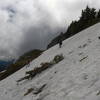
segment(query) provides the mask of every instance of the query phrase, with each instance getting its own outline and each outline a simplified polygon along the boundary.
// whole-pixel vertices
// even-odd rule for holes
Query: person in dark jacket
[[[63,33],[61,31],[61,33],[58,40],[59,46],[60,49],[62,46],[63,37]]]

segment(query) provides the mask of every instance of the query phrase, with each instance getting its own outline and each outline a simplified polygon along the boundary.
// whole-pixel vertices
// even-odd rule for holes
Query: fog
[[[23,54],[23,53],[33,49],[46,49],[48,43],[56,36],[61,32],[63,31],[63,32],[67,30],[67,26],[69,25],[72,20],[77,20],[80,16],[82,8],[83,10],[88,4],[90,7],[94,7],[98,9],[100,5],[100,1],[90,0],[3,0],[1,1],[0,2],[0,59],[16,58],[17,57]]]

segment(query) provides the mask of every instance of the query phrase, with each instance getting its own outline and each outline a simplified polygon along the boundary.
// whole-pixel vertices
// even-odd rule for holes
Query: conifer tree
[[[99,11],[97,13],[97,18],[100,18],[100,8]]]

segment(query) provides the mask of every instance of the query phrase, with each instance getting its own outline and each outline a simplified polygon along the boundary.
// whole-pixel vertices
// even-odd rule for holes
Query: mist
[[[82,8],[83,10],[88,4],[90,7],[94,7],[98,9],[99,9],[100,3],[100,1],[90,0],[47,0],[4,0],[2,1],[0,1],[0,59],[4,59],[15,58],[23,54],[24,53],[33,49],[46,49],[47,46],[50,41],[61,32],[65,32],[66,31],[68,26],[72,20],[77,20],[80,16]]]

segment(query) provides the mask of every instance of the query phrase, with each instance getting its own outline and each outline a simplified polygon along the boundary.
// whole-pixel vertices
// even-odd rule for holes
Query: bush
[[[60,62],[60,61],[64,59],[64,57],[61,53],[60,55],[56,55],[53,60],[54,64],[56,64]]]

